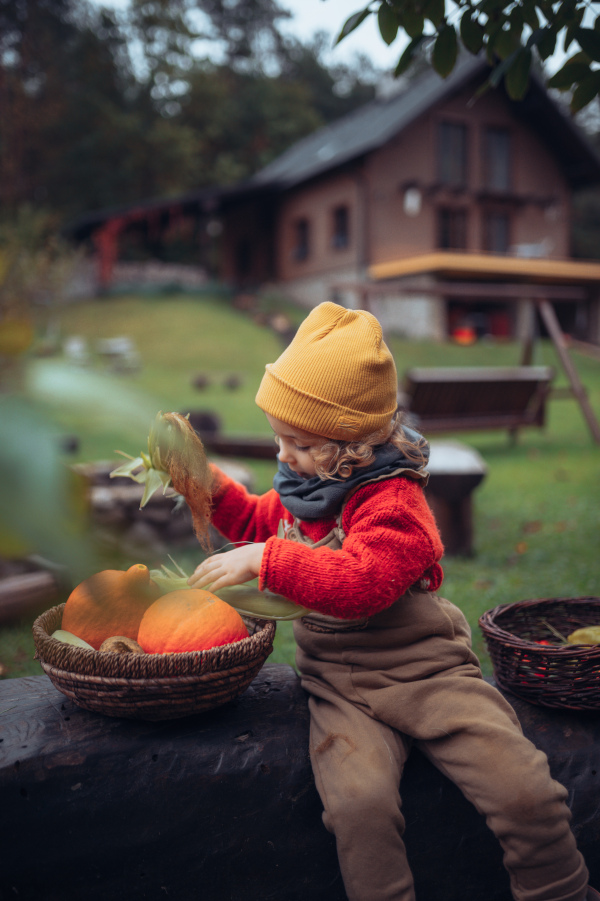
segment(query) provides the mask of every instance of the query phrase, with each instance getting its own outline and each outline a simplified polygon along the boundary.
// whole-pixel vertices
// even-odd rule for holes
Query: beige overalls
[[[516,901],[581,901],[585,896],[589,873],[572,837],[566,789],[551,778],[546,756],[525,738],[512,708],[497,690],[483,680],[477,658],[470,648],[470,628],[459,608],[417,585],[387,609],[366,619],[349,621],[314,613],[294,622],[298,664],[303,687],[309,692],[311,762],[324,810],[323,823],[336,837],[338,856],[348,901],[414,901],[414,886],[402,839],[404,827],[399,789],[403,768],[413,742],[472,801],[500,842]],[[316,547],[341,548],[344,540],[340,513],[337,527],[317,544],[303,536],[297,519],[286,537]]]

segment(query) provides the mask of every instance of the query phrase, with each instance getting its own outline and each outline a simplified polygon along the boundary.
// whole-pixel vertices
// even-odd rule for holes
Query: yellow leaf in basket
[[[591,646],[600,644],[600,626],[590,626],[576,630],[567,636],[567,640],[570,644],[577,645],[586,645]]]

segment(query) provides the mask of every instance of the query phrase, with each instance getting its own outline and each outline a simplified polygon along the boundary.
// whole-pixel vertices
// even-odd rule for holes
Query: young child
[[[504,848],[504,859],[516,901],[582,901],[600,896],[587,886],[588,873],[570,830],[566,790],[551,778],[546,757],[524,737],[511,706],[483,678],[471,646],[469,628],[460,610],[436,594],[442,583],[442,542],[424,495],[428,449],[423,438],[402,425],[397,413],[397,373],[377,320],[371,314],[324,302],[310,313],[283,354],[267,368],[256,398],[279,443],[279,466],[273,489],[262,496],[253,496],[215,467],[214,524],[231,542],[252,542],[207,558],[189,580],[196,588],[212,583],[212,591],[259,577],[259,585],[309,608],[311,613],[294,623],[298,668],[309,699],[311,721],[310,750],[315,779],[324,807],[323,822],[334,835],[348,901],[414,901],[414,887],[402,839],[404,828],[399,790],[403,767],[413,743],[444,773],[456,783],[486,819]]]

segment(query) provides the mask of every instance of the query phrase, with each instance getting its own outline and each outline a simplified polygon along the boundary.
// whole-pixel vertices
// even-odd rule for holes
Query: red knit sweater
[[[284,507],[274,489],[261,496],[249,494],[244,487],[213,466],[218,487],[214,496],[213,525],[231,541],[266,542],[259,578],[259,587],[282,595],[310,609],[343,618],[353,618],[373,614],[389,606],[416,582],[434,591],[440,587],[443,575],[439,561],[443,548],[438,530],[419,481],[400,476],[366,485],[352,495],[344,510],[342,524],[346,537],[340,551],[325,547],[314,549],[300,543],[276,537],[280,521],[291,524],[294,518]],[[315,541],[321,540],[336,525],[335,518],[301,522],[302,533]]]

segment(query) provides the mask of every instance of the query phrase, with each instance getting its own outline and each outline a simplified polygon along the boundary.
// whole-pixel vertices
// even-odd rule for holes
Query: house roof
[[[451,75],[443,79],[431,69],[410,83],[406,89],[391,96],[376,99],[299,141],[253,176],[231,186],[206,188],[170,198],[153,199],[120,207],[87,212],[68,225],[65,232],[74,236],[86,237],[105,221],[124,215],[141,215],[155,211],[165,211],[174,206],[210,209],[212,205],[222,206],[249,196],[288,189],[334,169],[382,146],[406,128],[428,110],[488,71],[487,62],[480,58],[467,55],[459,58]],[[532,75],[527,96],[520,102],[510,102],[515,115],[538,133],[542,142],[554,152],[571,187],[576,189],[600,182],[600,158],[588,138],[551,98],[540,79]]]
[[[248,181],[255,186],[276,186],[283,189],[292,187],[346,163],[380,147],[402,131],[430,108],[461,89],[471,81],[488,70],[485,60],[471,56],[462,56],[446,80],[431,70],[409,84],[408,88],[387,98],[378,98],[350,114],[322,128],[296,143]],[[517,117],[529,123],[558,157],[568,181],[574,188],[600,181],[600,158],[585,135],[552,99],[539,79],[534,75],[531,79],[529,91],[524,100],[511,103]]]

